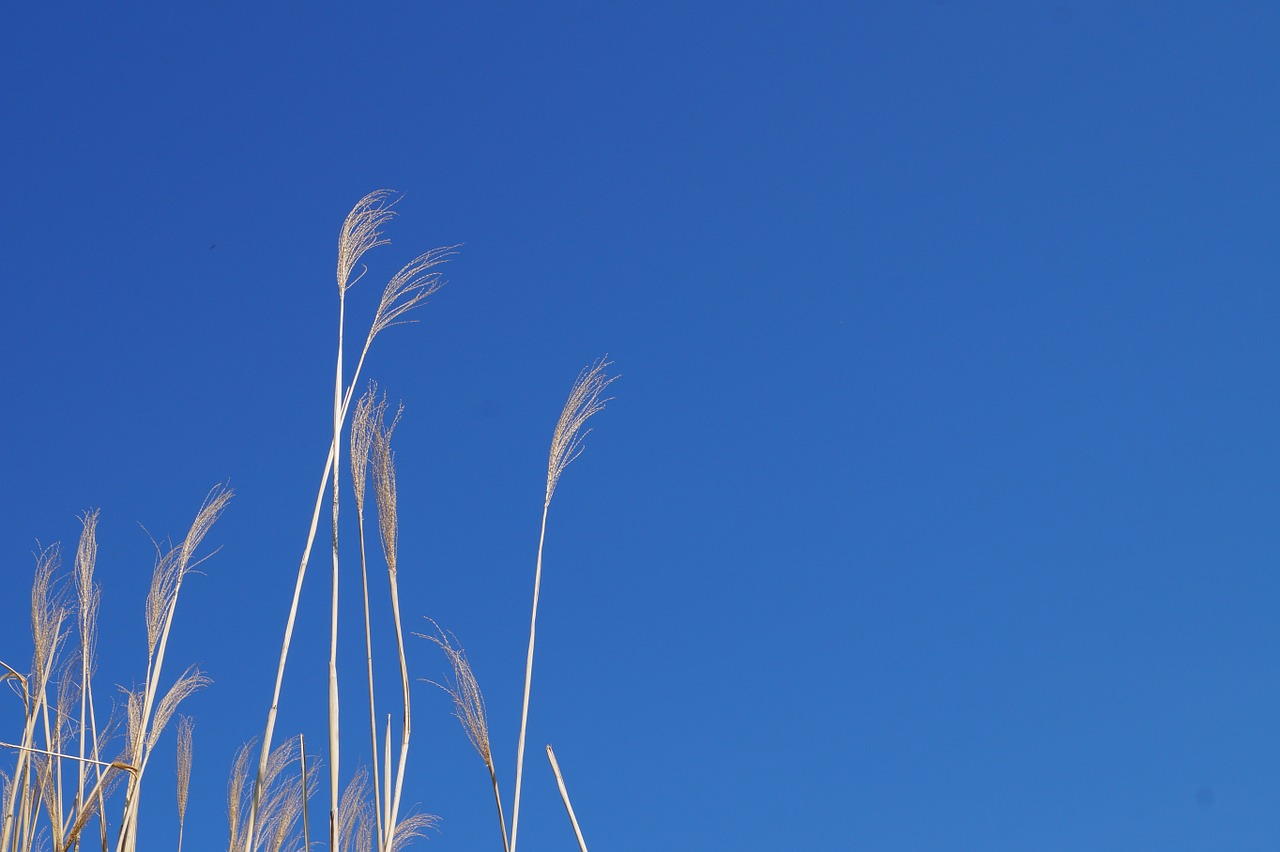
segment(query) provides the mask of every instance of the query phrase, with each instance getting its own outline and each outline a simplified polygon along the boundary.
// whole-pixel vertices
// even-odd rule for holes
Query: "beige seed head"
[[[177,781],[177,800],[180,823],[184,822],[188,800],[193,754],[193,723],[189,716],[180,716],[177,728],[177,754],[176,759]]]
[[[453,670],[453,682],[442,684],[429,681],[450,695],[454,703],[454,713],[461,723],[465,733],[487,766],[492,767],[492,761],[486,709],[483,697],[464,650],[454,645],[457,641],[457,637],[445,632],[434,620],[428,618],[439,635],[416,634],[434,643],[445,653]]]
[[[618,376],[606,377],[606,370],[612,363],[602,358],[582,370],[574,384],[554,430],[550,449],[545,503],[549,505],[559,479],[566,467],[582,452],[584,438],[591,430],[583,428],[590,417],[604,408],[609,399],[601,399],[601,394]]]
[[[403,413],[403,406],[400,406],[389,424],[384,424],[380,415],[374,426],[372,449],[372,463],[374,478],[374,489],[378,511],[378,518],[384,555],[389,569],[393,574],[397,572],[398,549],[398,517],[396,479],[394,461],[394,453],[391,448],[391,437]],[[385,402],[381,409],[385,413]]]
[[[397,214],[392,209],[399,199],[394,199],[394,190],[381,189],[370,193],[358,201],[346,218],[341,229],[338,248],[337,279],[339,290],[343,292],[355,283],[350,277],[355,265],[364,254],[373,248],[387,244],[391,241],[382,238],[381,228]]]

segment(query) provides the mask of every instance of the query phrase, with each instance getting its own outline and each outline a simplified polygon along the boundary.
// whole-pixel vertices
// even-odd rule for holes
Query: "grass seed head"
[[[442,684],[429,681],[450,695],[454,703],[454,714],[459,720],[468,738],[487,766],[492,767],[492,760],[486,709],[483,697],[464,650],[460,647],[455,647],[457,637],[445,632],[434,620],[427,618],[436,629],[437,635],[417,634],[434,643],[445,653],[453,670],[453,681]]]
[[[397,214],[392,208],[398,201],[393,190],[381,189],[370,193],[358,201],[345,219],[339,236],[337,270],[337,281],[340,292],[344,292],[356,282],[351,280],[351,273],[363,254],[376,247],[388,244],[390,240],[382,238],[381,228]]]
[[[550,449],[545,503],[549,504],[559,479],[567,466],[582,452],[584,438],[591,430],[583,428],[590,417],[604,408],[609,399],[602,399],[601,394],[618,376],[608,377],[605,372],[612,363],[601,357],[593,364],[583,369],[574,384],[554,430]]]

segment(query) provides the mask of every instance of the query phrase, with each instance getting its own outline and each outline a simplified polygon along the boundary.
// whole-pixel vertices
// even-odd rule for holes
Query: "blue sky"
[[[187,703],[197,734],[188,849],[225,844],[225,782],[236,747],[261,732],[293,581],[327,444],[336,327],[335,244],[342,217],[364,193],[386,186],[404,193],[399,215],[349,303],[352,329],[369,322],[382,281],[418,251],[464,243],[420,323],[379,337],[366,371],[407,407],[398,431],[403,603],[413,630],[427,614],[458,634],[486,693],[499,776],[509,805],[547,441],[576,371],[606,352],[623,378],[551,505],[520,837],[530,850],[573,846],[541,746],[554,743],[589,844],[598,849],[1262,849],[1280,840],[1280,498],[1280,346],[1277,8],[1268,3],[1035,4],[951,1],[860,4],[384,4],[375,10],[49,6],[11,10],[0,43],[6,301],[0,316],[2,470],[0,660],[27,660],[26,596],[35,541],[74,544],[81,510],[102,507],[100,577],[105,586],[100,695],[144,676],[143,608],[154,536],[182,534],[210,485],[228,480],[238,495],[207,541],[221,549],[183,591],[169,659],[201,666],[216,683]],[[444,818],[428,848],[494,848],[489,781],[438,690],[418,683],[407,799]],[[328,588],[322,558],[307,580],[279,729],[322,741]],[[346,587],[343,615],[344,772],[367,757],[361,713],[358,586]],[[167,849],[176,833],[167,745],[148,771],[143,845]],[[412,674],[439,679],[446,664],[431,645],[412,640]]]

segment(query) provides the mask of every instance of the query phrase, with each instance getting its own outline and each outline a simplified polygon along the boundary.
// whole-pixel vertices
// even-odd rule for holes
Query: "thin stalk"
[[[283,639],[271,705],[269,709],[246,832],[245,852],[250,852],[263,790],[263,780],[265,775],[278,714],[282,685],[300,600],[302,588],[318,528],[319,520],[330,475],[334,469],[336,440],[331,442],[320,482],[307,537],[300,563]],[[367,341],[357,364],[352,383],[348,388],[343,403],[342,412],[344,421],[353,391],[372,340],[371,336]]]
[[[332,578],[331,601],[331,640],[328,672],[329,676],[328,715],[330,798],[330,850],[338,850],[339,764],[339,746],[340,742],[337,661],[339,583],[338,523],[339,517],[339,498],[340,442],[343,414],[343,330],[345,314],[345,288],[340,288],[338,342],[335,376],[333,422],[334,475],[331,480],[332,488]]]
[[[510,848],[507,835],[507,830],[502,805],[499,786],[496,777],[496,772],[492,761],[488,761],[487,765],[491,778],[500,824],[504,849],[504,852],[509,852]]]
[[[391,725],[392,717],[388,713],[385,731],[385,757],[384,761],[385,785],[386,789],[384,799],[384,805],[385,811],[383,817],[387,823],[388,841],[392,840],[391,809],[392,792],[391,785]],[[378,785],[378,779],[374,778],[374,786]]]
[[[547,744],[546,750],[561,796],[574,830],[578,843],[581,852],[587,852],[587,847],[570,801],[566,786],[557,760],[551,745]]]
[[[387,837],[389,847],[394,838],[394,830],[398,820],[398,812],[401,799],[411,731],[411,719],[409,682],[403,637],[398,594],[397,573],[393,569],[390,573],[391,596],[402,681],[403,703],[403,723],[394,794]]]
[[[84,758],[71,754],[67,754],[56,751],[43,749],[36,747],[27,747],[0,741],[0,748],[4,748],[35,753],[62,759],[82,761],[87,764],[91,764],[103,767],[116,767],[133,771],[138,770],[134,766],[117,761],[113,762],[102,761],[91,758]]]
[[[510,851],[515,852],[516,848],[524,756],[535,642],[536,624],[547,516],[550,502],[549,498],[544,504],[535,575],[535,581],[523,697],[521,724],[518,745],[517,769],[516,773]]]
[[[302,803],[303,813],[304,852],[310,852],[308,803],[309,793],[307,786],[308,775],[306,765],[305,742],[303,735],[299,734],[301,770],[301,782],[303,799]]]
[[[371,625],[369,610],[369,597],[367,573],[367,563],[363,508],[358,506],[359,535],[363,597],[370,721],[371,746],[373,785],[375,796],[375,812],[382,814],[381,794],[380,785],[375,781],[380,777],[379,762],[379,752],[377,740],[374,677],[372,658]],[[377,839],[379,852],[385,849],[383,825],[382,820],[375,820],[377,827]]]

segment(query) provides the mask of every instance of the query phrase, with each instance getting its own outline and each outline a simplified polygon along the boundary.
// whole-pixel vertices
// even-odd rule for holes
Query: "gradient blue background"
[[[14,6],[0,35],[1,359],[0,660],[28,660],[26,601],[35,539],[75,544],[78,512],[99,505],[105,619],[99,695],[144,675],[143,606],[154,534],[181,536],[209,486],[228,479],[239,495],[208,541],[223,548],[182,593],[169,664],[198,663],[216,682],[184,707],[198,722],[187,849],[224,848],[226,776],[236,747],[262,730],[291,587],[326,449],[336,321],[335,240],[342,217],[363,193],[385,186],[405,192],[398,219],[349,305],[354,328],[369,320],[381,281],[418,250],[463,241],[447,285],[411,326],[379,338],[367,369],[407,410],[398,433],[403,599],[411,623],[428,614],[459,634],[484,689],[509,808],[535,547],[549,433],[577,369],[607,351],[624,377],[551,506],[520,849],[573,846],[541,746],[554,742],[592,849],[1158,850],[1271,849],[1280,844],[1280,335],[1279,9],[1272,3],[946,3],[384,4],[351,12],[313,6]],[[440,692],[418,683],[407,799],[445,818],[427,848],[495,848],[489,783]],[[278,730],[322,742],[328,590],[323,558],[309,577]],[[344,615],[345,771],[366,756],[355,585]],[[168,739],[148,774],[143,848],[167,850],[176,834]],[[412,640],[413,675],[439,678],[445,663],[427,642]],[[0,716],[13,739],[16,700],[5,697]]]

